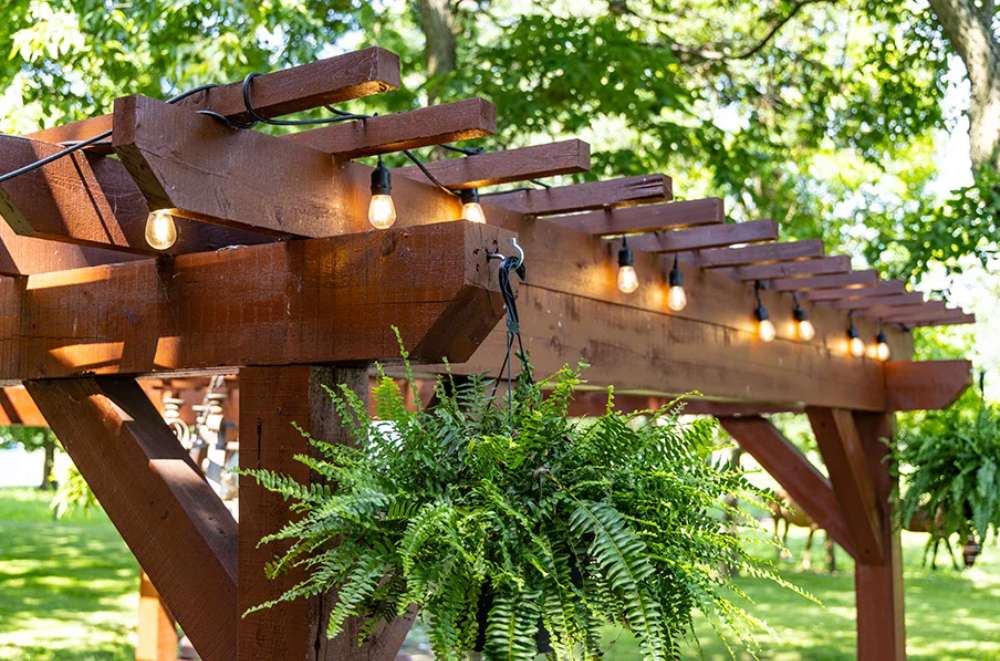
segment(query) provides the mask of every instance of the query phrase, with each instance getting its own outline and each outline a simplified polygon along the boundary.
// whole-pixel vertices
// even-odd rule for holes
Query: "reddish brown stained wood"
[[[869,286],[849,287],[815,290],[807,292],[808,300],[819,301],[827,301],[845,299],[853,299],[871,296],[879,296],[906,293],[905,284],[902,280],[893,280],[889,281],[881,281]]]
[[[972,384],[971,363],[965,360],[919,361],[893,360],[885,364],[885,374],[887,397],[887,409],[894,411],[929,410],[947,408]]]
[[[856,549],[855,560],[862,564],[881,564],[885,558],[882,542],[881,520],[863,446],[850,411],[836,408],[807,407],[807,413],[835,493]]]
[[[23,386],[8,386],[0,390],[0,424],[4,425],[19,424],[27,426],[47,427],[48,424],[26,390]]]
[[[734,277],[741,280],[762,280],[797,276],[848,272],[851,268],[849,256],[831,256],[816,259],[780,262],[769,264],[750,265],[737,268],[730,274]]]
[[[841,309],[862,309],[880,307],[885,307],[910,306],[916,304],[920,304],[924,302],[923,295],[917,292],[908,292],[910,293],[883,295],[885,296],[870,296],[862,298],[839,300],[834,303],[833,307]]]
[[[739,416],[769,414],[783,412],[801,412],[804,408],[791,404],[780,404],[751,402],[717,401],[684,397],[679,403],[677,397],[620,392],[616,389],[613,400],[613,410],[627,413],[642,410],[656,410],[676,402],[683,415]],[[606,412],[609,394],[603,390],[576,391],[569,405],[569,415],[576,417],[598,417]]]
[[[912,321],[906,321],[904,325],[914,327],[942,326],[945,325],[960,325],[976,323],[976,317],[972,314],[950,314],[935,318],[928,318]]]
[[[878,273],[874,270],[862,270],[844,274],[824,275],[806,278],[794,278],[780,279],[772,281],[772,288],[777,291],[798,291],[815,289],[836,288],[871,285],[878,281]]]
[[[724,203],[719,197],[694,200],[680,201],[663,204],[652,204],[636,207],[604,209],[569,215],[545,217],[544,221],[550,223],[600,236],[610,236],[636,232],[660,230],[670,228],[723,223],[725,219]]]
[[[251,90],[252,102],[259,115],[273,117],[396,89],[400,84],[399,60],[397,55],[381,48],[373,47],[336,56],[275,72],[264,74],[254,79]],[[248,121],[242,96],[242,81],[220,86],[184,99],[180,104],[193,109],[207,108],[239,121]],[[31,133],[28,137],[52,143],[87,139],[112,128],[111,114],[88,119]]]
[[[556,175],[585,172],[590,169],[590,145],[583,141],[572,139],[559,142],[467,156],[426,163],[425,167],[444,185],[453,189],[467,189],[547,177]],[[393,174],[423,181],[428,179],[417,166],[393,169]]]
[[[399,353],[389,325],[397,325],[416,356],[435,361],[448,354],[454,361],[466,358],[502,316],[502,301],[496,293],[496,274],[485,258],[488,249],[511,254],[510,234],[495,227],[458,222],[312,240],[302,240],[179,256],[167,263],[151,260],[36,275],[17,280],[0,280],[0,381],[100,373],[145,373],[182,369],[211,369],[225,366],[396,359]]]
[[[815,466],[766,419],[758,416],[738,417],[719,417],[722,427],[736,440],[740,447],[752,455],[769,474],[777,480],[797,505],[832,536],[852,557],[856,556],[853,541],[830,482],[819,472]]]
[[[937,318],[943,316],[952,316],[958,314],[963,314],[961,310],[953,308],[948,308],[946,303],[942,301],[932,300],[930,301],[925,301],[919,305],[912,306],[891,312],[883,317],[886,321],[909,321],[930,318]]]
[[[804,240],[800,241],[781,243],[770,243],[734,248],[722,248],[703,250],[696,253],[691,260],[694,265],[704,268],[731,267],[770,262],[822,257],[824,253],[824,248],[822,242],[818,240]]]
[[[237,601],[237,524],[136,382],[130,379],[85,377],[77,379],[28,382],[27,389],[136,558],[154,583],[203,660],[210,661],[231,661],[236,655]]]
[[[178,661],[178,638],[175,622],[162,601],[160,595],[145,572],[140,572],[140,584],[139,619],[135,655],[137,661]]]
[[[479,97],[451,103],[421,108],[411,111],[371,117],[367,119],[318,128],[285,135],[283,139],[343,158],[354,158],[484,137],[496,132],[496,110],[492,104]]]
[[[670,200],[672,196],[671,179],[661,174],[655,174],[576,184],[546,189],[524,190],[500,193],[483,198],[493,204],[513,212],[528,215],[548,215],[649,202]]]
[[[322,386],[348,385],[364,402],[368,396],[368,375],[365,368],[340,369],[299,366],[246,368],[239,371],[240,389],[241,468],[268,468],[289,475],[306,484],[313,478],[309,470],[292,458],[295,453],[308,454],[312,449],[292,425],[297,423],[317,437],[330,441],[351,442]],[[361,648],[354,643],[361,623],[354,621],[349,623],[345,634],[332,641],[326,639],[325,632],[328,616],[336,598],[334,593],[307,600],[298,600],[255,613],[239,621],[238,652],[233,658],[242,661],[269,659],[303,659],[313,661],[392,661],[412,624],[412,618],[400,619],[375,631],[372,642]],[[239,613],[263,601],[275,598],[305,575],[296,569],[272,582],[264,576],[265,563],[287,548],[287,544],[272,543],[258,548],[257,543],[261,537],[278,529],[292,516],[282,498],[259,487],[253,479],[240,476]]]
[[[61,270],[141,259],[141,255],[126,253],[115,250],[53,242],[37,238],[19,236],[0,218],[0,275],[14,276]]]
[[[116,100],[115,149],[153,208],[175,208],[180,215],[229,226],[249,228],[274,235],[319,237],[371,230],[367,219],[371,168],[355,163],[335,160],[319,151],[255,131],[233,131],[208,117],[195,115],[190,110],[143,97],[129,97]],[[397,176],[392,191],[399,217],[398,227],[461,218],[461,206],[459,200],[429,184]]]
[[[657,234],[645,234],[631,238],[629,242],[635,249],[650,252],[678,252],[729,245],[733,244],[774,240],[778,234],[778,225],[772,220],[761,220],[742,223],[712,225],[664,232]]]

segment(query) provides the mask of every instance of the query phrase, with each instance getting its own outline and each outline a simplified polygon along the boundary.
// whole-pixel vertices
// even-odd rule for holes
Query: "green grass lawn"
[[[49,496],[29,489],[0,489],[0,659],[15,661],[119,660],[133,658],[139,572],[134,560],[103,513],[77,514],[53,522],[47,506]],[[907,535],[904,539],[908,642],[911,659],[1000,659],[1000,549],[991,543],[973,570],[959,573],[944,568],[934,572],[919,567],[924,535]],[[753,612],[768,621],[774,631],[761,636],[763,659],[852,659],[854,646],[853,570],[844,553],[838,554],[838,575],[795,570],[788,562],[783,577],[818,597],[824,605],[819,607],[787,591],[756,580],[740,579],[740,585],[754,598]],[[633,641],[625,634],[608,632],[609,661],[632,661],[640,658]],[[703,652],[691,648],[689,658],[727,659],[724,649],[705,624],[698,627]],[[803,539],[796,535],[789,544],[798,553]]]

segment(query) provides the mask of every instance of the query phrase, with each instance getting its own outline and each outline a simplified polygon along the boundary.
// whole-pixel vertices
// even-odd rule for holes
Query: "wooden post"
[[[176,661],[178,657],[178,639],[175,621],[163,603],[158,592],[146,572],[140,572],[140,592],[138,638],[136,649],[136,661]]]
[[[368,396],[368,376],[365,368],[327,368],[303,366],[284,367],[253,367],[240,369],[240,461],[243,468],[265,468],[283,472],[305,483],[311,475],[303,465],[293,460],[293,454],[309,452],[308,444],[292,426],[294,421],[322,439],[347,441],[331,402],[322,385],[346,384],[365,401]],[[293,661],[388,661],[394,658],[413,621],[404,619],[377,630],[369,643],[362,647],[355,645],[356,626],[349,625],[345,634],[330,642],[325,635],[326,621],[336,596],[328,594],[309,601],[298,600],[256,613],[240,620],[238,630],[238,661],[256,661],[271,659]],[[252,479],[240,477],[239,576],[238,602],[240,614],[250,607],[279,595],[302,576],[294,572],[270,582],[264,575],[264,563],[286,548],[277,543],[258,548],[257,543],[262,536],[278,529],[290,516],[287,505],[280,496],[261,489]]]

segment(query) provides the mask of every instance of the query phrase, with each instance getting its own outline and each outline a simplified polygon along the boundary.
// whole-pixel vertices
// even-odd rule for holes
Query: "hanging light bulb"
[[[462,217],[470,222],[482,223],[486,222],[485,214],[480,202],[480,197],[477,189],[474,188],[470,189],[463,189],[460,194],[460,198],[463,204],[462,211]]]
[[[638,278],[634,266],[634,255],[627,243],[627,239],[623,235],[622,242],[622,246],[618,254],[618,263],[619,267],[617,279],[617,285],[620,291],[627,294],[633,293],[638,288],[639,284]]]
[[[768,343],[774,340],[776,336],[776,330],[773,323],[769,318],[769,314],[760,297],[760,290],[765,289],[765,284],[758,279],[754,285],[755,296],[757,305],[754,312],[754,315],[758,323],[758,336],[763,342]]]
[[[796,296],[794,298],[795,302],[795,306],[793,310],[793,316],[796,323],[798,335],[802,340],[807,341],[811,340],[815,335],[815,327],[809,319],[807,311],[801,306]]]
[[[157,250],[167,250],[175,244],[178,237],[176,226],[170,211],[166,209],[158,209],[153,211],[148,215],[145,230],[145,238],[149,246]]]
[[[388,169],[384,166],[381,156],[379,156],[377,166],[371,173],[371,196],[368,213],[368,219],[373,227],[380,230],[389,228],[396,222],[397,215],[391,195],[391,175]]]
[[[883,330],[880,328],[876,338],[876,343],[875,355],[878,360],[884,362],[890,359],[891,351],[887,341],[887,337]]]
[[[856,357],[864,357],[865,349],[864,343],[860,337],[858,332],[852,320],[849,327],[848,332],[849,350],[852,355]]]
[[[687,297],[683,285],[683,274],[679,268],[678,261],[678,257],[675,255],[673,266],[669,273],[668,280],[669,287],[667,303],[670,310],[677,312],[681,311],[687,306]]]

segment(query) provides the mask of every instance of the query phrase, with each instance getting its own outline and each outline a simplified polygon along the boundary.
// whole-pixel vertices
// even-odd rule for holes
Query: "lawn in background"
[[[31,489],[0,489],[0,659],[14,661],[100,661],[133,659],[138,583],[138,566],[104,514],[100,511],[53,521],[47,505],[49,496]],[[947,568],[935,572],[919,567],[924,535],[907,534],[904,539],[908,642],[910,659],[1000,659],[1000,550],[991,542],[973,570],[957,573]],[[854,604],[852,567],[843,552],[838,553],[839,574],[833,575],[794,569],[790,563],[783,564],[782,576],[821,599],[822,607],[759,580],[738,579],[757,604],[751,610],[768,621],[775,631],[761,636],[762,659],[854,659]],[[635,661],[641,658],[634,643],[626,634],[609,632],[609,661]],[[729,658],[706,625],[697,627],[706,659]],[[789,544],[797,558],[803,543],[802,530],[794,529]],[[688,658],[699,659],[699,652],[691,648]],[[814,556],[817,564],[822,564],[822,548]],[[947,567],[949,563],[942,552],[938,560]]]

